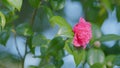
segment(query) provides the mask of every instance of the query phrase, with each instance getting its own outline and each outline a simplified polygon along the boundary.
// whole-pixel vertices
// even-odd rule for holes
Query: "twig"
[[[31,26],[33,26],[36,14],[37,14],[37,10],[39,9],[35,8],[32,15],[31,22]]]
[[[25,47],[25,52],[24,57],[25,59],[25,55],[26,56],[28,52],[27,51],[27,41]]]
[[[27,43],[26,41],[25,48],[25,53],[22,60],[22,68],[24,68],[24,65],[25,61],[24,63],[25,59],[25,58],[28,52],[27,51]]]
[[[14,34],[15,46],[17,50],[18,54],[22,60],[22,56],[18,48],[17,39],[16,38],[16,34],[14,32]]]
[[[23,58],[18,48],[17,40],[16,37],[16,33],[14,33],[14,34],[15,46],[19,56],[22,61]],[[22,68],[24,68],[23,65]]]

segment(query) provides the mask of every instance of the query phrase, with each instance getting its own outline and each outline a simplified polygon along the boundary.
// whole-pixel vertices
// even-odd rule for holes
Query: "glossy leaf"
[[[96,24],[92,23],[92,39],[90,41],[90,45],[93,45],[96,40],[97,39],[101,37],[102,35],[102,33],[100,29]]]
[[[14,11],[16,9],[10,5],[7,1],[8,0],[2,0],[2,2],[10,11]]]
[[[18,56],[13,55],[5,51],[0,51],[0,68],[19,68],[20,66],[17,66],[20,64],[21,65],[21,63],[19,59],[18,60]]]
[[[30,66],[27,68],[37,68],[37,66]]]
[[[106,9],[112,10],[111,3],[109,0],[101,0],[102,4],[106,7]]]
[[[118,22],[120,22],[120,6],[117,6],[116,9],[116,14]]]
[[[50,42],[48,46],[48,49],[44,52],[46,52],[45,55],[46,53],[45,58],[48,59],[49,58],[50,60],[50,57],[53,57],[52,60],[53,65],[54,64],[56,68],[61,68],[61,67],[63,64],[63,60],[62,59],[64,56],[64,52],[63,47],[64,49],[65,42],[62,37],[57,37],[53,38]],[[59,54],[59,55],[58,56],[58,54]]]
[[[77,50],[76,47],[75,49],[72,43],[71,44],[72,40],[73,39],[68,39],[66,42],[64,49],[68,52],[68,53],[73,55],[76,66],[77,66],[81,63],[85,63],[84,62],[86,58],[86,54],[85,50],[81,49]]]
[[[35,47],[32,46],[32,41],[33,37],[31,36],[29,37],[27,37],[26,43],[27,43],[30,50],[30,52],[34,54],[35,52]]]
[[[43,67],[45,68],[57,68],[55,66],[51,64],[48,64]]]
[[[0,32],[0,44],[4,45],[5,46],[9,38],[10,34],[8,31],[4,31]]]
[[[7,0],[9,3],[11,5],[17,9],[19,12],[21,10],[22,2],[24,0]]]
[[[51,9],[47,7],[44,7],[44,11],[45,11],[48,18],[49,19],[53,17],[54,15]]]
[[[61,67],[64,63],[62,59],[63,57],[63,56],[58,59],[54,59],[58,56],[55,56],[53,60],[55,62],[53,62],[56,68],[61,68]]]
[[[65,0],[60,0],[56,1],[54,0],[50,0],[50,3],[53,9],[55,10],[59,10],[63,8],[64,8],[65,2]]]
[[[99,63],[96,63],[91,66],[89,67],[92,68],[105,68],[107,67],[103,64]]]
[[[40,34],[36,35],[34,35],[32,41],[32,47],[34,47],[42,45],[47,45],[48,43],[48,39],[44,36]]]
[[[86,54],[85,50],[78,50],[80,51],[77,50],[73,51],[74,60],[77,67],[80,63],[84,63],[84,62],[86,58]]]
[[[99,38],[98,40],[102,42],[115,40],[120,40],[120,36],[119,35],[111,34],[107,34],[109,35],[105,35]]]
[[[120,51],[119,40],[111,47],[101,44],[103,45],[101,47],[105,54],[108,55],[112,54],[113,56],[115,54],[116,55],[120,54]]]
[[[113,62],[115,58],[115,55],[108,55],[105,60],[107,68],[108,67],[109,68],[113,68],[114,65]]]
[[[65,47],[64,48],[69,54],[73,54],[74,48],[71,42],[72,42],[72,39],[70,39],[65,42]]]
[[[101,27],[104,21],[108,16],[108,13],[105,7],[101,6],[100,2],[96,0],[90,0],[92,1],[84,0],[80,0],[82,5],[83,5],[83,11],[85,12],[85,16],[86,20],[87,20],[96,24],[100,27]]]
[[[100,38],[102,35],[101,31],[99,27],[100,26],[95,25],[97,24],[92,23],[92,38],[95,39]]]
[[[53,16],[50,20],[51,25],[55,26],[53,25],[57,24],[58,25],[60,29],[59,28],[58,35],[69,37],[73,37],[73,34],[71,26],[69,25],[65,19],[59,16]]]
[[[48,51],[47,49],[48,54],[55,55],[57,55],[57,52],[62,49],[64,48],[65,42],[62,38],[63,37],[55,37],[55,38],[51,40],[48,46]]]
[[[117,55],[114,60],[114,62],[113,60],[114,65],[120,66],[120,55]]]
[[[1,11],[0,14],[0,27],[1,25],[0,29],[2,26],[2,30],[4,28],[6,23],[6,19],[3,13]]]
[[[16,30],[19,35],[26,36],[31,36],[33,33],[32,29],[29,24],[30,23],[24,23],[19,25],[18,25],[16,29]]]
[[[48,47],[47,44],[48,46],[49,41],[46,37],[40,34],[36,35],[34,35],[32,41],[32,47],[40,46],[40,51],[42,55],[45,55],[46,51]]]
[[[105,57],[104,53],[101,49],[97,49],[93,48],[89,50],[88,53],[87,58],[87,62],[91,65],[95,64],[96,63],[104,63]]]
[[[40,3],[40,0],[28,0],[31,6],[35,8],[39,8],[38,7]]]

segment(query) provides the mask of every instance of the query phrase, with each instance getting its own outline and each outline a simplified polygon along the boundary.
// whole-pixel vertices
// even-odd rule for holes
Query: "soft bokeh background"
[[[15,41],[13,36],[11,33],[9,40],[7,42],[6,46],[0,46],[0,68],[5,68],[4,65],[7,65],[7,68],[9,68],[10,65],[10,68],[18,68],[18,65],[20,68],[21,63],[20,65],[20,60],[18,60],[18,55],[17,51],[15,47]],[[64,9],[57,12],[55,13],[57,14],[64,17],[70,24],[73,27],[78,21],[80,17],[84,17],[84,13],[83,8],[80,2],[78,1],[76,1],[66,0]],[[117,20],[116,15],[116,9],[115,9],[111,12],[112,11],[108,11],[108,17],[107,17],[102,25],[101,29],[103,34],[115,34],[120,35],[120,24]],[[36,18],[35,22],[41,21],[41,23],[36,23],[35,28],[36,26],[35,30],[37,31],[41,31],[47,38],[52,39],[57,31],[58,30],[58,26],[56,26],[52,28],[45,19],[42,19],[46,16],[45,15],[41,15],[41,13],[40,11],[42,11],[42,10],[38,10],[40,13],[40,15],[38,12],[38,18]],[[17,13],[21,16],[16,20],[15,21],[16,25],[23,22],[28,21],[28,20],[31,16],[31,14],[33,10],[33,8],[29,7],[28,1],[24,0],[23,4],[22,8],[23,7],[20,13]],[[40,59],[36,58],[33,57],[33,53],[32,55],[31,53],[27,55],[25,61],[25,68],[28,68],[29,65],[35,65],[35,66],[39,65]],[[64,66],[63,64],[62,68],[75,68],[75,63],[72,55],[67,55],[67,56],[63,58],[64,62]],[[24,55],[25,45],[25,39],[18,36],[17,39],[18,46],[21,54]],[[108,41],[110,42],[105,42],[103,43],[105,46],[112,47],[115,45],[116,41]],[[36,47],[36,51],[35,53],[36,55],[40,55],[40,47],[38,47],[40,46]],[[86,64],[85,68],[89,68],[88,64]],[[120,67],[116,66],[113,67],[116,68],[120,68]],[[40,27],[36,25],[41,25],[41,27]]]

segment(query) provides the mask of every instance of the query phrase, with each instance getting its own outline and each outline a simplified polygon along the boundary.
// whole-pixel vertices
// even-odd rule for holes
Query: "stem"
[[[17,39],[16,38],[16,34],[15,30],[13,30],[15,42],[15,45],[19,56],[20,56],[22,64],[22,68],[24,68],[24,64],[25,58],[27,54],[27,42],[26,40],[25,49],[25,53],[23,57],[22,56],[18,48]]]
[[[22,68],[24,68],[24,57],[22,60]]]
[[[22,60],[22,56],[18,48],[17,39],[16,38],[16,34],[14,33],[15,45],[15,46],[17,50],[18,54]]]
[[[31,26],[33,26],[36,14],[37,14],[37,10],[39,9],[35,8],[32,15],[31,22]]]
[[[27,53],[27,40],[26,43],[25,48],[25,52],[24,59],[26,57]]]
[[[82,68],[84,68],[84,64],[83,63]]]
[[[85,65],[85,61],[84,63],[83,61],[82,68],[86,68],[84,67]]]
[[[22,59],[22,68],[24,68],[25,60],[26,56],[28,52],[27,51],[27,42],[26,40],[25,49],[25,53]]]
[[[23,57],[22,56],[18,48],[18,46],[16,36],[16,32],[14,32],[14,36],[15,44],[16,49],[21,60],[22,60]],[[19,66],[19,65],[18,64],[18,66]],[[22,68],[23,68],[23,67],[22,66]]]
[[[26,40],[25,49],[25,53],[22,60],[22,68],[24,68],[25,60],[26,56],[28,52],[27,51],[27,42]]]

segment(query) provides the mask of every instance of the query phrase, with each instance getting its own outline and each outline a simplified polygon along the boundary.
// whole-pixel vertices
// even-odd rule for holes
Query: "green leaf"
[[[58,36],[58,37],[53,38],[48,45],[48,48],[44,53],[43,55],[42,53],[43,59],[45,61],[41,62],[41,64],[50,62],[50,59],[51,61],[55,66],[57,68],[61,68],[61,67],[63,64],[63,60],[62,59],[64,56],[64,50],[63,49],[65,44],[65,40],[63,40],[63,38]],[[58,54],[59,54],[59,55],[58,56]],[[51,57],[52,57],[52,58],[51,59]],[[41,65],[40,64],[40,66],[41,66]]]
[[[105,9],[109,9],[112,10],[111,3],[109,0],[101,0],[102,4],[107,8]]]
[[[44,36],[40,34],[36,35],[34,35],[32,41],[32,47],[34,47],[43,45],[47,45],[48,43],[48,39]]]
[[[32,65],[27,68],[37,68],[37,66],[32,66]]]
[[[108,68],[113,68],[114,65],[113,62],[115,58],[115,55],[108,55],[105,60],[106,64]]]
[[[4,28],[6,23],[6,19],[3,13],[0,11],[0,27],[1,25],[0,29],[2,26],[2,30]]]
[[[56,68],[61,68],[61,67],[64,63],[62,59],[64,57],[59,58],[61,59],[55,60],[53,61],[55,62],[53,62]],[[55,58],[55,57],[54,56],[54,58]]]
[[[32,46],[32,42],[33,36],[30,36],[29,38],[28,36],[26,42],[30,50],[30,52],[34,54],[35,52],[35,47]]]
[[[87,58],[87,62],[91,65],[92,65],[96,63],[104,63],[105,56],[103,51],[101,49],[97,49],[93,48],[89,50],[88,53]]]
[[[30,5],[35,8],[38,8],[40,1],[41,0],[29,0]]]
[[[52,39],[49,44],[48,47],[47,53],[51,55],[58,55],[58,51],[62,50],[64,48],[65,42],[62,38],[63,37],[56,37]]]
[[[54,0],[50,0],[50,4],[54,10],[59,10],[63,8],[64,8],[65,2],[65,0],[60,0],[56,1]]]
[[[64,18],[63,18],[59,16],[53,16],[50,20],[51,25],[54,26],[56,24],[60,26],[61,27],[65,27],[66,25],[67,28],[71,28],[71,27]]]
[[[0,63],[0,67],[2,68],[6,68],[4,67],[6,66]]]
[[[4,31],[0,32],[0,44],[4,45],[5,46],[9,38],[10,33],[7,31]]]
[[[18,68],[19,63],[21,66],[21,63],[19,57],[11,54],[8,52],[4,51],[0,51],[0,68]]]
[[[29,36],[33,35],[33,33],[32,29],[29,24],[30,23],[23,23],[19,25],[18,25],[16,29],[17,33],[20,35],[25,36]]]
[[[43,67],[44,68],[57,68],[52,64],[48,64]]]
[[[45,53],[48,47],[47,44],[48,46],[49,41],[46,37],[40,34],[36,35],[34,35],[32,41],[32,47],[40,46],[40,51],[42,55],[45,55]]]
[[[10,11],[14,11],[16,9],[10,5],[7,1],[8,0],[2,0],[2,2]]]
[[[120,6],[117,6],[116,9],[116,16],[119,23],[120,21]]]
[[[113,60],[114,65],[120,66],[120,55],[117,55],[114,60],[114,62]]]
[[[83,11],[85,12],[86,21],[87,20],[94,23],[100,27],[101,27],[104,21],[108,16],[108,12],[105,7],[100,4],[101,3],[95,0],[88,1],[82,0],[80,0],[83,7]],[[101,1],[102,0],[100,0],[100,1]],[[91,18],[91,16],[92,16],[92,17]]]
[[[65,19],[59,16],[53,16],[50,20],[51,25],[55,26],[53,25],[57,24],[59,27],[58,35],[68,37],[73,37],[73,34],[71,26],[69,25]]]
[[[97,39],[101,37],[102,35],[102,33],[100,29],[96,24],[92,23],[92,39],[91,39],[89,44],[92,45],[93,45],[96,40]]]
[[[46,12],[48,19],[52,18],[54,14],[53,13],[51,9],[46,6],[44,8],[45,13]]]
[[[92,68],[105,68],[107,67],[103,64],[99,63],[96,63],[91,66],[89,67]]]
[[[85,50],[82,49],[82,50],[79,49],[78,51],[71,42],[72,42],[72,39],[68,39],[66,42],[64,49],[69,53],[73,55],[74,56],[74,60],[76,64],[77,67],[80,63],[84,63],[84,62],[86,58],[86,54]]]
[[[84,63],[84,62],[86,58],[86,54],[85,50],[81,50],[77,51],[79,50],[74,50],[73,52],[74,60],[76,64],[77,67],[80,63]]]
[[[97,24],[92,23],[92,38],[95,39],[100,38],[102,35],[101,31],[99,27],[100,26],[95,25]]]
[[[72,40],[73,39],[70,39],[65,42],[65,47],[64,48],[69,54],[73,54],[73,48],[74,50],[72,43],[71,44]]]
[[[22,4],[23,0],[7,0],[9,4],[16,8],[19,12],[21,9]]]
[[[98,40],[102,42],[115,40],[120,40],[120,36],[119,35],[111,34],[107,34],[109,35],[105,35],[103,36],[96,40]]]

